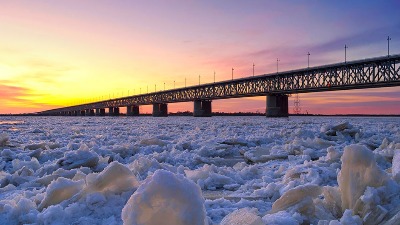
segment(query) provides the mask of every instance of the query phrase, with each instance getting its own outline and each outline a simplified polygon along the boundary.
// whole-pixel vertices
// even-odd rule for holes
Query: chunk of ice
[[[243,209],[236,210],[224,217],[220,224],[221,225],[264,225],[264,224],[260,216],[259,216],[252,210],[248,208],[241,208]]]
[[[378,167],[372,152],[364,146],[360,145],[351,145],[345,147],[343,155],[341,159],[342,161],[342,168],[338,175],[338,182],[341,193],[342,205],[342,210],[344,211],[347,209],[354,209],[357,201],[363,195],[365,190],[367,186],[376,187],[384,185],[388,179],[387,174]]]
[[[176,175],[170,172],[163,170],[157,170],[153,175],[145,180],[134,194],[130,198],[122,211],[122,218],[124,225],[131,225],[135,224],[152,225],[166,224],[183,225],[187,224],[196,225],[203,225],[207,224],[207,219],[204,204],[204,199],[198,186],[193,182],[181,175]]]

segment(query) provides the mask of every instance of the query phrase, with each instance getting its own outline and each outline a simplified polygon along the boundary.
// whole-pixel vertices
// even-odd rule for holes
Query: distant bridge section
[[[266,112],[267,116],[272,117],[288,116],[288,94],[297,93],[318,92],[327,91],[400,86],[400,55],[387,56],[353,61],[289,71],[255,76],[181,88],[119,98],[85,104],[49,110],[37,113],[41,115],[105,115],[105,109],[108,109],[108,115],[119,115],[119,107],[127,107],[127,115],[139,115],[139,105],[153,105],[153,116],[167,116],[168,112],[167,105],[169,103],[194,101],[194,116],[211,116],[211,101],[218,99],[238,98],[256,96],[267,96],[267,103]]]

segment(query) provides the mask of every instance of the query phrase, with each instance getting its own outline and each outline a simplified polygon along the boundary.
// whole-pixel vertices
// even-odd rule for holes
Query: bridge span
[[[351,61],[276,73],[266,74],[237,79],[180,88],[124,97],[78,105],[48,110],[36,113],[39,115],[80,116],[105,116],[108,108],[108,115],[119,115],[119,107],[127,107],[127,116],[139,116],[139,105],[153,105],[153,116],[160,117],[168,115],[168,103],[185,102],[194,101],[194,108],[193,115],[198,117],[211,116],[212,110],[212,100],[221,99],[236,98],[256,96],[266,96],[266,117],[284,117],[288,116],[288,94],[301,93],[356,89],[400,86],[400,54],[394,55]]]

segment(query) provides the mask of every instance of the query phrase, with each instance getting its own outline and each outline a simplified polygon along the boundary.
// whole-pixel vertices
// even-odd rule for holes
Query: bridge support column
[[[109,107],[108,110],[109,108],[108,112],[108,116],[113,116],[114,107]]]
[[[266,116],[269,117],[288,117],[288,97],[287,95],[283,95],[275,94],[273,95],[268,95],[266,101]]]
[[[120,113],[119,108],[120,107],[114,107],[113,114],[115,116],[119,116]]]
[[[78,116],[79,115],[78,111],[74,110],[76,111],[73,111],[73,116]]]
[[[194,107],[193,116],[196,117],[211,117],[212,111],[211,100],[195,100],[194,103]]]
[[[89,116],[95,116],[95,110],[94,109],[90,109],[89,112]]]
[[[106,115],[105,110],[104,108],[99,108],[101,109],[96,109],[96,116],[105,116]]]
[[[168,105],[165,103],[153,103],[153,109],[152,116],[155,117],[167,117],[168,115]]]
[[[80,116],[85,116],[85,110],[81,110],[80,112]]]
[[[127,116],[139,116],[139,106],[135,105],[131,105],[133,106],[127,106]]]

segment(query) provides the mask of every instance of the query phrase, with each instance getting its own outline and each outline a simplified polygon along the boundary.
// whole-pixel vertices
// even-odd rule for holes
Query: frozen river
[[[213,117],[209,118],[177,117],[160,118],[146,117],[0,117],[0,224],[208,224],[350,224],[390,224],[400,218],[400,117],[300,117],[278,118],[252,117]]]

